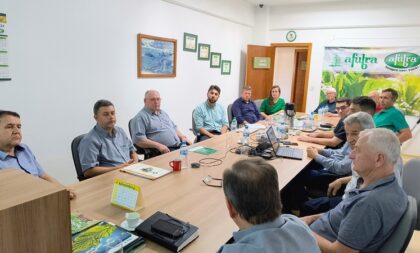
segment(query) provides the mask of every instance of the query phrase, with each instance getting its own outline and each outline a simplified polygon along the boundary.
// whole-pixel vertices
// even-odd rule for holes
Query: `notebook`
[[[153,241],[166,248],[174,252],[179,252],[184,248],[190,243],[198,237],[198,228],[191,224],[184,222],[169,215],[158,211],[147,219],[142,222],[135,230],[136,233],[146,239]]]
[[[304,153],[302,149],[294,148],[283,146],[279,143],[275,134],[274,130],[272,126],[270,126],[267,131],[267,136],[270,143],[273,148],[274,151],[276,156],[286,158],[298,160],[302,160],[303,158],[303,153]]]
[[[134,175],[154,180],[155,179],[156,179],[172,172],[171,170],[161,168],[149,165],[142,163],[137,163],[130,165],[122,169],[121,170],[121,171]]]

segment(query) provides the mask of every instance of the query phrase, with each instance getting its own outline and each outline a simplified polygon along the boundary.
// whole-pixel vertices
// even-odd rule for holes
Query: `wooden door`
[[[306,91],[305,83],[305,79],[307,67],[307,61],[308,49],[295,49],[295,70],[294,75],[291,92],[291,100],[295,105],[295,110],[299,112],[304,112],[306,108],[305,89]]]
[[[275,48],[270,46],[248,45],[247,50],[247,59],[246,72],[245,85],[251,86],[252,90],[252,100],[261,99],[267,97],[270,90],[273,84],[273,72],[274,68]],[[271,62],[270,64],[270,68],[264,69],[258,69],[254,68],[254,57],[270,57]]]

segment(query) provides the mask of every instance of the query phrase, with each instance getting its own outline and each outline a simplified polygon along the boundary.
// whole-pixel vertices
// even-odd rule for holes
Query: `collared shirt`
[[[251,100],[247,101],[247,102],[240,97],[236,100],[235,101],[232,106],[233,118],[234,116],[237,120],[237,124],[241,124],[245,121],[246,121],[251,124],[263,119],[257,108],[255,103]]]
[[[109,134],[105,129],[96,124],[91,131],[82,139],[79,145],[79,156],[83,172],[84,172],[91,168],[99,166],[104,167],[114,167],[124,163],[131,159],[131,153],[136,151],[131,141],[127,136],[122,128],[115,126],[113,134]]]
[[[233,233],[234,242],[231,244],[225,244],[219,249],[218,253],[254,253],[258,252],[271,253],[291,253],[296,252],[319,253],[320,250],[315,239],[307,225],[303,223],[300,219],[292,215],[283,214],[271,222],[256,225],[244,230],[242,230]]]
[[[314,111],[314,113],[318,113],[318,110],[323,107],[327,106],[328,108],[328,112],[333,113],[337,113],[336,108],[336,100],[334,100],[334,101],[330,103],[328,99],[325,100],[319,104],[319,105]]]
[[[376,252],[381,245],[385,242],[394,230],[396,225],[406,210],[408,201],[407,196],[398,184],[394,175],[391,175],[376,181],[361,189],[355,189],[349,192],[349,197],[345,199],[336,207],[323,215],[310,226],[313,231],[331,242],[337,241],[351,248],[363,252]]]
[[[324,149],[320,151],[318,155],[314,158],[316,162],[320,164],[327,170],[332,173],[339,175],[349,175],[351,172],[351,167],[352,161],[349,157],[351,150],[351,146],[346,142],[344,146],[338,150],[334,149]]]
[[[377,128],[386,128],[394,132],[400,132],[401,129],[405,129],[410,127],[409,126],[402,112],[393,106],[385,110],[383,110],[379,112],[374,115],[374,121]]]
[[[11,156],[4,152],[0,150],[0,169],[13,168],[20,169],[35,176],[43,176],[45,173],[42,167],[37,161],[34,155],[27,145],[21,143],[15,147],[15,156]]]
[[[134,143],[146,138],[164,145],[168,147],[175,147],[180,145],[180,140],[176,133],[177,127],[174,122],[170,119],[168,114],[162,110],[158,113],[154,113],[145,107],[132,119],[130,127]]]
[[[273,106],[270,106],[268,98],[265,98],[262,103],[260,107],[260,112],[262,112],[268,115],[271,115],[281,110],[284,110],[285,108],[285,103],[284,99],[280,98],[278,100]]]
[[[195,129],[197,132],[200,128],[204,128],[209,131],[216,131],[221,132],[221,130],[224,126],[228,126],[228,123],[225,109],[219,104],[209,105],[207,101],[198,106],[194,111],[193,116],[195,125]]]

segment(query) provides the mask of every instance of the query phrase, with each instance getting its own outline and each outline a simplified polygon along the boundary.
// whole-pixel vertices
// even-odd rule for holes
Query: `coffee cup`
[[[136,212],[129,212],[131,213],[126,213],[125,216],[127,224],[128,227],[130,228],[134,228],[138,224],[140,215]]]
[[[178,159],[171,161],[169,163],[170,167],[172,167],[173,171],[181,171],[181,160],[176,160]]]

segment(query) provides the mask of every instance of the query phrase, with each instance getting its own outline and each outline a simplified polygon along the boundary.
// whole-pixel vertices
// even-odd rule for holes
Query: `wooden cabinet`
[[[70,209],[70,205],[68,193],[64,187],[56,184],[54,184],[16,169],[8,169],[4,170],[0,170],[0,252],[15,253],[25,252],[38,253],[57,253],[55,252],[66,253],[72,251],[71,242]]]

